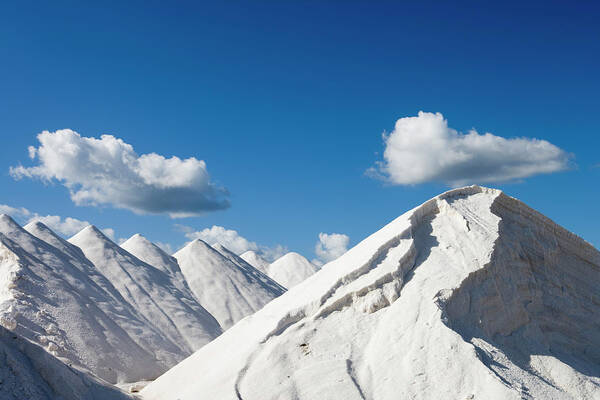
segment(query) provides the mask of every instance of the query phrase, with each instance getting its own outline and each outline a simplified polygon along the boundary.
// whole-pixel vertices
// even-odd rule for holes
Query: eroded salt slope
[[[600,398],[598,343],[600,316],[600,252],[524,205],[496,190],[471,187],[446,192],[401,216],[304,281],[235,326],[159,378],[142,392],[145,399],[190,399],[201,398],[236,399],[367,399],[382,400],[402,398],[413,399],[596,399]]]
[[[26,231],[7,216],[0,216],[0,325],[43,347],[51,354],[87,370],[112,383],[121,381],[138,380],[144,377],[160,374],[168,365],[157,367],[154,354],[141,346],[143,336],[138,332],[149,332],[157,337],[159,333],[148,328],[148,323],[128,304],[105,276],[98,272],[90,261],[82,257],[82,252],[59,238],[41,224],[28,225],[28,229],[46,239],[42,240]]]
[[[287,288],[295,286],[316,272],[318,268],[304,257],[296,252],[290,252],[271,263],[268,267],[268,275],[278,283]]]
[[[268,277],[247,263],[235,263],[201,240],[196,239],[174,254],[183,273],[192,291],[202,306],[208,310],[217,320],[223,328],[227,329],[242,318],[255,312],[260,309],[271,300],[281,295],[286,290]]]
[[[0,326],[0,398],[4,400],[53,400],[57,399],[66,400],[79,400],[83,399],[96,400],[134,400],[117,389],[78,370],[68,366],[53,356],[44,349]]]

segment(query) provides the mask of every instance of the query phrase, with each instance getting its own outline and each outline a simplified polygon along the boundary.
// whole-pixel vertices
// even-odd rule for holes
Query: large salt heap
[[[201,240],[196,239],[174,254],[186,280],[200,304],[214,316],[223,328],[227,329],[241,319],[257,311],[270,301],[283,293],[285,289],[267,276],[240,258],[239,262],[235,262]],[[227,249],[221,248],[222,252],[232,256]]]
[[[600,391],[600,253],[590,245],[518,201],[496,190],[473,186],[449,191],[407,212],[251,316],[243,320],[149,385],[141,394],[149,400],[209,398],[223,400],[302,399],[378,399],[599,399]]]

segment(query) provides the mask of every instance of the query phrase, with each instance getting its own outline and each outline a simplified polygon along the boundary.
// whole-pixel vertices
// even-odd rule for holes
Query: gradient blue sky
[[[39,213],[74,217],[116,230],[116,237],[128,237],[137,232],[176,248],[186,240],[174,224],[179,223],[198,229],[218,225],[237,230],[243,236],[262,245],[282,244],[312,259],[319,231],[349,234],[352,245],[412,207],[448,188],[439,182],[397,187],[365,176],[365,171],[382,157],[382,131],[391,131],[397,118],[417,115],[418,110],[442,113],[452,128],[465,132],[472,128],[508,138],[525,136],[545,139],[575,156],[570,171],[531,177],[518,182],[493,184],[530,205],[599,247],[600,141],[598,130],[600,35],[598,4],[541,2],[537,4],[434,3],[290,1],[228,2],[104,2],[92,6],[79,2],[47,2],[2,2],[0,13],[0,204],[23,207]],[[74,206],[64,186],[27,179],[17,181],[8,174],[11,165],[31,166],[26,147],[37,144],[36,136],[40,131],[70,128],[87,137],[109,133],[132,145],[138,154],[154,152],[165,156],[194,157],[205,160],[213,181],[229,189],[232,208],[176,221],[165,215],[141,215],[110,207]]]

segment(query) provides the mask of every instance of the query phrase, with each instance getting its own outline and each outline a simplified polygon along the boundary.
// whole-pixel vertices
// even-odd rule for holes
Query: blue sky
[[[116,240],[140,232],[152,240],[171,244],[175,249],[186,241],[184,225],[189,233],[216,225],[235,230],[248,240],[271,249],[279,244],[312,258],[319,233],[344,233],[352,245],[410,208],[449,188],[441,175],[407,184],[373,178],[364,173],[384,158],[382,132],[393,132],[397,119],[417,116],[419,111],[442,113],[450,128],[465,133],[473,129],[509,139],[519,137],[544,139],[570,156],[567,170],[498,182],[484,182],[522,200],[599,247],[600,143],[598,128],[600,39],[599,8],[591,3],[563,5],[553,2],[483,6],[478,2],[452,4],[377,2],[179,2],[176,6],[162,2],[106,2],[94,5],[59,1],[0,4],[0,140],[0,203],[43,215],[68,216],[114,229]],[[36,134],[68,128],[87,138],[110,134],[133,146],[136,155],[156,153],[165,157],[204,159],[213,186],[226,188],[231,207],[194,217],[171,219],[167,214],[141,215],[107,202],[97,206],[75,205],[64,185],[55,179],[48,181],[10,176],[9,167],[38,165],[28,157],[28,146],[40,147]],[[489,159],[485,149],[474,149],[477,161]],[[522,156],[523,148],[506,147],[507,160],[514,150]],[[467,174],[465,182],[480,183]]]

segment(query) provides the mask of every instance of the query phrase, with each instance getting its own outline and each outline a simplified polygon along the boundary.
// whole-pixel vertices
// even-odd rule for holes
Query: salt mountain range
[[[170,257],[138,234],[119,247],[90,226],[66,242],[39,223],[22,228],[6,216],[0,217],[0,364],[0,398],[63,399],[120,399],[129,397],[106,383],[153,379],[195,350],[199,349],[149,384],[139,395],[145,400],[194,399],[240,400],[289,399],[493,399],[600,399],[600,251],[515,199],[495,190],[475,186],[448,191],[405,213],[308,278],[295,277],[303,266],[289,260],[290,269],[274,274],[276,263],[267,264],[252,252],[240,256],[197,240]],[[289,285],[287,292],[276,280]]]
[[[0,336],[17,335],[26,359],[29,348],[41,347],[48,353],[47,358],[58,357],[73,371],[78,370],[112,384],[154,379],[199,348],[211,341],[240,319],[254,312],[284,292],[285,288],[222,246],[212,247],[200,240],[194,240],[172,257],[137,233],[119,247],[94,226],[89,226],[67,241],[38,221],[21,227],[7,215],[0,215],[0,324],[3,328]],[[22,364],[6,352],[6,367],[11,359],[16,365],[7,369],[0,364],[0,398],[37,398],[35,393],[61,393],[62,388],[56,382],[43,385],[19,381],[18,377],[39,375],[43,369],[23,370],[15,375],[16,366]]]

